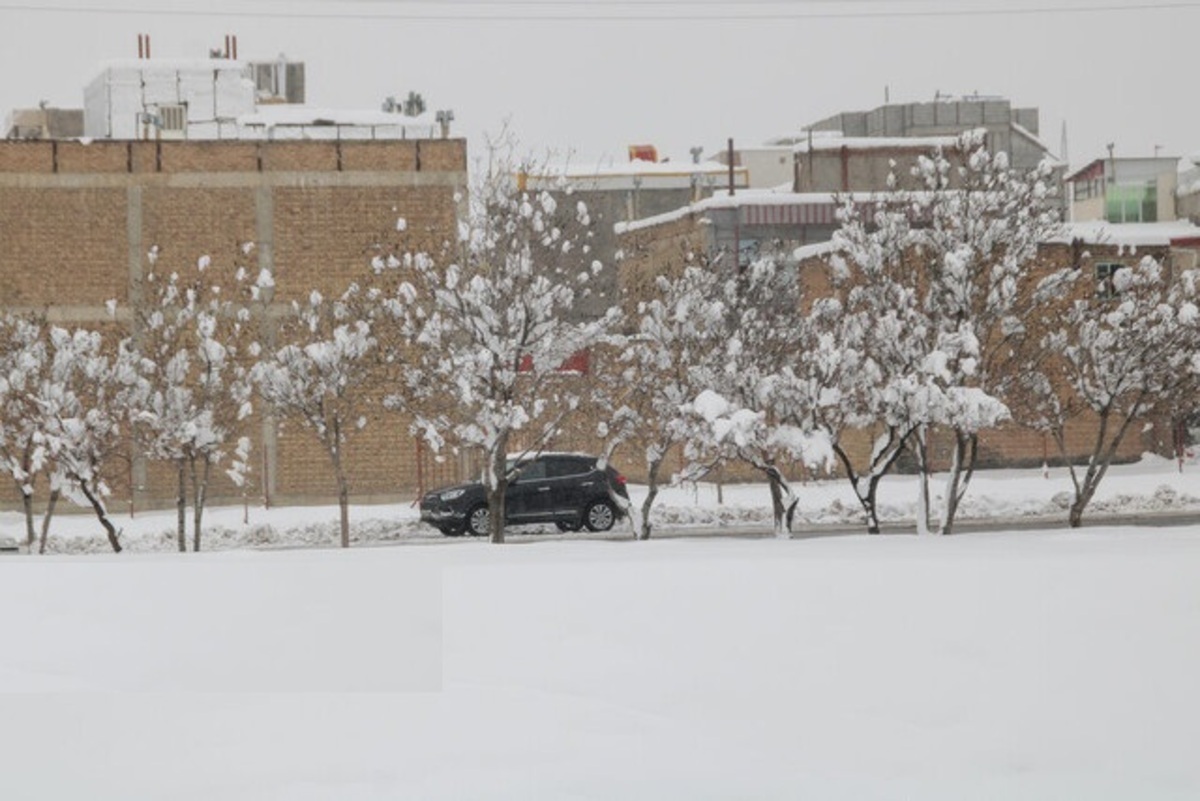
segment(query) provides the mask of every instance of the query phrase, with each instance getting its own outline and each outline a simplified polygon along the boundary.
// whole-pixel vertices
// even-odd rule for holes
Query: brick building
[[[44,311],[52,322],[94,326],[113,325],[105,303],[112,298],[125,309],[137,302],[141,279],[155,250],[158,271],[195,264],[206,255],[216,264],[240,263],[249,268],[270,269],[276,280],[274,304],[286,304],[317,290],[330,297],[367,272],[374,249],[404,217],[413,246],[435,247],[452,238],[466,179],[466,142],[460,138],[345,142],[133,141],[0,141],[0,306],[15,311]],[[282,500],[329,498],[335,491],[327,459],[310,434],[289,423],[280,428],[258,418],[253,429],[256,490]],[[393,495],[416,487],[418,451],[401,420],[386,417],[350,448],[351,472],[357,497]],[[135,461],[126,475],[111,477],[118,503],[136,486],[139,504],[172,498],[173,482],[150,465]],[[214,487],[213,499],[237,494],[230,484]],[[425,456],[430,479],[439,468]]]
[[[620,245],[625,254],[619,269],[627,313],[636,308],[637,300],[649,297],[658,275],[679,275],[687,264],[709,263],[727,249],[712,215],[723,208],[744,221],[753,210],[790,203],[798,210],[791,215],[808,214],[822,207],[820,196],[775,193],[772,204],[764,200],[769,193],[747,193],[732,197],[717,197],[669,214],[620,226]],[[1114,272],[1150,256],[1170,268],[1191,268],[1200,264],[1200,227],[1186,222],[1147,224],[1110,224],[1102,221],[1064,225],[1055,238],[1042,244],[1037,269],[1048,271],[1070,266],[1093,280],[1080,282],[1081,290],[1103,293]],[[780,217],[773,225],[784,230],[775,240],[784,245],[777,253],[797,272],[803,297],[818,297],[828,292],[829,259],[836,247],[827,240],[805,243],[804,222],[789,222]],[[1011,424],[980,434],[979,464],[984,467],[1037,465],[1056,458],[1055,445],[1035,431]],[[1175,433],[1167,421],[1145,421],[1154,424],[1124,438],[1118,459],[1133,459],[1147,451],[1168,455],[1173,451]],[[1084,420],[1072,422],[1067,430],[1068,450],[1074,456],[1085,457],[1095,434],[1095,426]],[[873,438],[866,433],[849,439],[856,458],[865,454]],[[934,458],[944,465],[949,459],[948,445],[934,437]],[[831,232],[837,226],[831,215],[826,222]]]

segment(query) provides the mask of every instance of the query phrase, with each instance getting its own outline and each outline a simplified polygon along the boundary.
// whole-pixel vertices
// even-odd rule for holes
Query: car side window
[[[560,457],[548,460],[548,474],[550,478],[568,477],[584,475],[593,469],[591,460],[571,457]]]
[[[517,477],[517,481],[535,481],[546,477],[546,463],[542,460],[535,460],[519,468]]]

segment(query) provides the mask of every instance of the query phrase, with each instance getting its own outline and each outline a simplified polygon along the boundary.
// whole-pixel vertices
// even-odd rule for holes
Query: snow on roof
[[[792,252],[792,258],[797,261],[802,261],[806,259],[828,255],[839,250],[839,246],[833,241],[828,241],[816,243],[808,244],[795,248]]]
[[[238,124],[246,126],[301,126],[336,125],[423,127],[432,128],[437,125],[435,114],[429,113],[411,117],[405,115],[374,109],[332,109],[293,104],[270,104],[258,106],[255,112],[238,117]]]
[[[615,232],[621,234],[652,227],[679,220],[693,214],[698,214],[715,209],[733,209],[745,206],[808,205],[830,205],[847,198],[861,204],[881,197],[879,192],[813,193],[796,193],[783,189],[791,185],[786,184],[774,189],[740,190],[732,196],[726,191],[718,192],[709,197],[675,210],[633,221],[619,222],[614,225]]]
[[[1077,240],[1090,245],[1111,245],[1120,247],[1157,246],[1169,246],[1173,240],[1200,238],[1200,227],[1186,221],[1147,223],[1111,223],[1104,221],[1086,221],[1065,224],[1058,235],[1048,241],[1055,243],[1068,243]]]
[[[812,151],[840,150],[844,147],[850,150],[893,149],[919,149],[928,151],[941,147],[947,148],[956,146],[958,142],[958,135],[945,135],[943,136],[909,137],[872,137],[814,136],[810,144],[809,140],[797,141],[792,149],[796,154],[809,152],[811,143]]]
[[[654,162],[638,159],[623,162],[617,161],[555,165],[549,165],[544,171],[544,176],[575,178],[647,175],[672,176],[690,176],[694,174],[727,174],[728,166],[712,160],[698,163],[666,161]],[[735,171],[744,172],[745,168],[735,166]]]
[[[1014,120],[1011,124],[1013,131],[1037,146],[1042,150],[1055,166],[1065,167],[1066,163],[1058,157],[1053,154],[1048,146],[1035,134]]]

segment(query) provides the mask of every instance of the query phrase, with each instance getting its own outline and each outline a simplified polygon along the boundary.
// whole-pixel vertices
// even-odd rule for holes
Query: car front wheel
[[[471,510],[467,518],[467,528],[470,533],[475,536],[484,536],[489,534],[490,515],[487,505],[480,505]]]
[[[584,523],[589,530],[594,532],[607,531],[613,527],[615,520],[615,512],[609,501],[599,500],[593,502],[586,507],[583,517]]]

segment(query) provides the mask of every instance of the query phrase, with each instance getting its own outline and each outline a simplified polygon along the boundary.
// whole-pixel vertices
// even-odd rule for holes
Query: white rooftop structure
[[[107,62],[85,89],[84,136],[91,139],[258,140],[289,139],[381,139],[432,138],[443,128],[432,112],[411,118],[398,111],[325,109],[280,101],[303,95],[303,65],[282,59],[261,63],[214,56],[206,59],[133,59]]]

